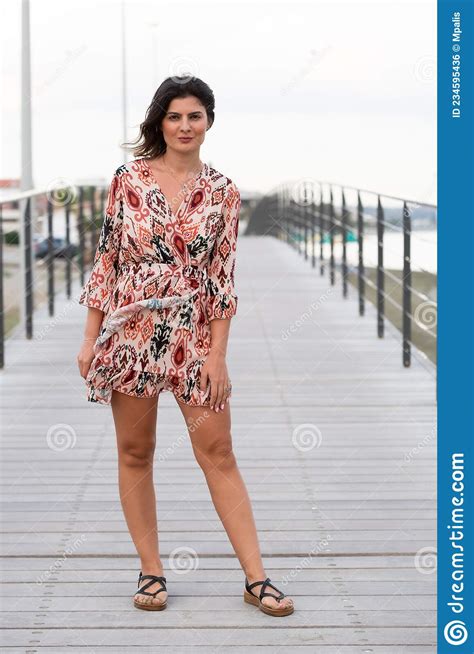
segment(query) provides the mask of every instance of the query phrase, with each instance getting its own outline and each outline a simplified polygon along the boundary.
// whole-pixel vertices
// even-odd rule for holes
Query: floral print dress
[[[86,378],[87,401],[110,404],[113,389],[137,397],[154,397],[164,390],[172,391],[178,400],[192,406],[209,405],[210,386],[202,392],[199,387],[201,368],[209,352],[211,341],[210,320],[230,318],[236,314],[238,297],[235,293],[234,278],[241,194],[233,181],[205,163],[196,177],[191,181],[175,215],[153,175],[148,159],[140,158],[122,165],[115,172],[109,188],[104,218],[90,276],[80,292],[79,304],[103,310],[104,314],[98,338],[94,344],[94,357]]]

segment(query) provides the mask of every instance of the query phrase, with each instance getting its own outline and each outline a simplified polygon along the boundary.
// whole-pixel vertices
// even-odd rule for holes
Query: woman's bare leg
[[[121,502],[127,525],[141,561],[141,568],[143,575],[149,574],[163,576],[163,569],[159,553],[155,493],[153,481],[153,460],[156,442],[156,425],[158,398],[137,398],[113,390],[111,403],[117,439],[119,475],[119,489]],[[166,600],[168,594],[164,591],[157,594],[156,598],[139,594],[135,596],[138,601],[159,604]],[[160,583],[154,583],[146,592],[154,592],[160,588]],[[147,584],[151,580],[144,580],[140,586]]]
[[[181,401],[177,401],[186,422],[196,460],[203,471],[208,485],[213,503],[220,518],[249,583],[265,579],[267,575],[263,566],[254,518],[250,501],[246,487],[239,471],[232,447],[230,404],[225,401],[225,409],[216,413],[207,406],[195,407],[187,405]],[[291,598],[286,597],[279,603],[271,597],[264,597],[262,602],[271,607],[282,607],[292,604]],[[261,584],[251,589],[257,596],[261,589]],[[265,591],[277,594],[271,587]]]

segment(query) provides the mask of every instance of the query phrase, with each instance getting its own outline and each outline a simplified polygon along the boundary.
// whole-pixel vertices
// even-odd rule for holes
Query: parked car
[[[53,237],[53,249],[54,257],[72,259],[78,252],[78,247],[72,243],[67,244],[66,239],[59,237]],[[36,235],[33,240],[33,246],[36,259],[37,258],[45,258],[48,253],[48,240],[40,236]]]

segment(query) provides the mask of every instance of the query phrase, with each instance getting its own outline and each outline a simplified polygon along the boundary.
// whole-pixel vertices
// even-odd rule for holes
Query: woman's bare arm
[[[99,334],[104,315],[104,312],[99,309],[91,307],[88,307],[87,315],[84,330],[84,337],[77,357],[77,361],[81,376],[86,378],[92,361],[94,357],[94,353],[93,349],[94,343]]]

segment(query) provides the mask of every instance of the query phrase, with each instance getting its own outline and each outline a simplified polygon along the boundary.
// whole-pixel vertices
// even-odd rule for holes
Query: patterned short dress
[[[178,400],[192,406],[209,405],[210,386],[203,392],[199,387],[201,368],[209,352],[211,341],[210,320],[231,318],[236,314],[238,297],[235,293],[234,279],[241,194],[233,181],[205,163],[196,177],[187,184],[188,189],[175,215],[160,188],[145,157],[121,165],[115,172],[109,188],[104,218],[90,276],[80,292],[79,304],[103,310],[104,314],[98,338],[94,344],[94,357],[86,379],[87,401],[110,405],[113,389],[137,397],[156,397],[162,390],[172,391]]]

